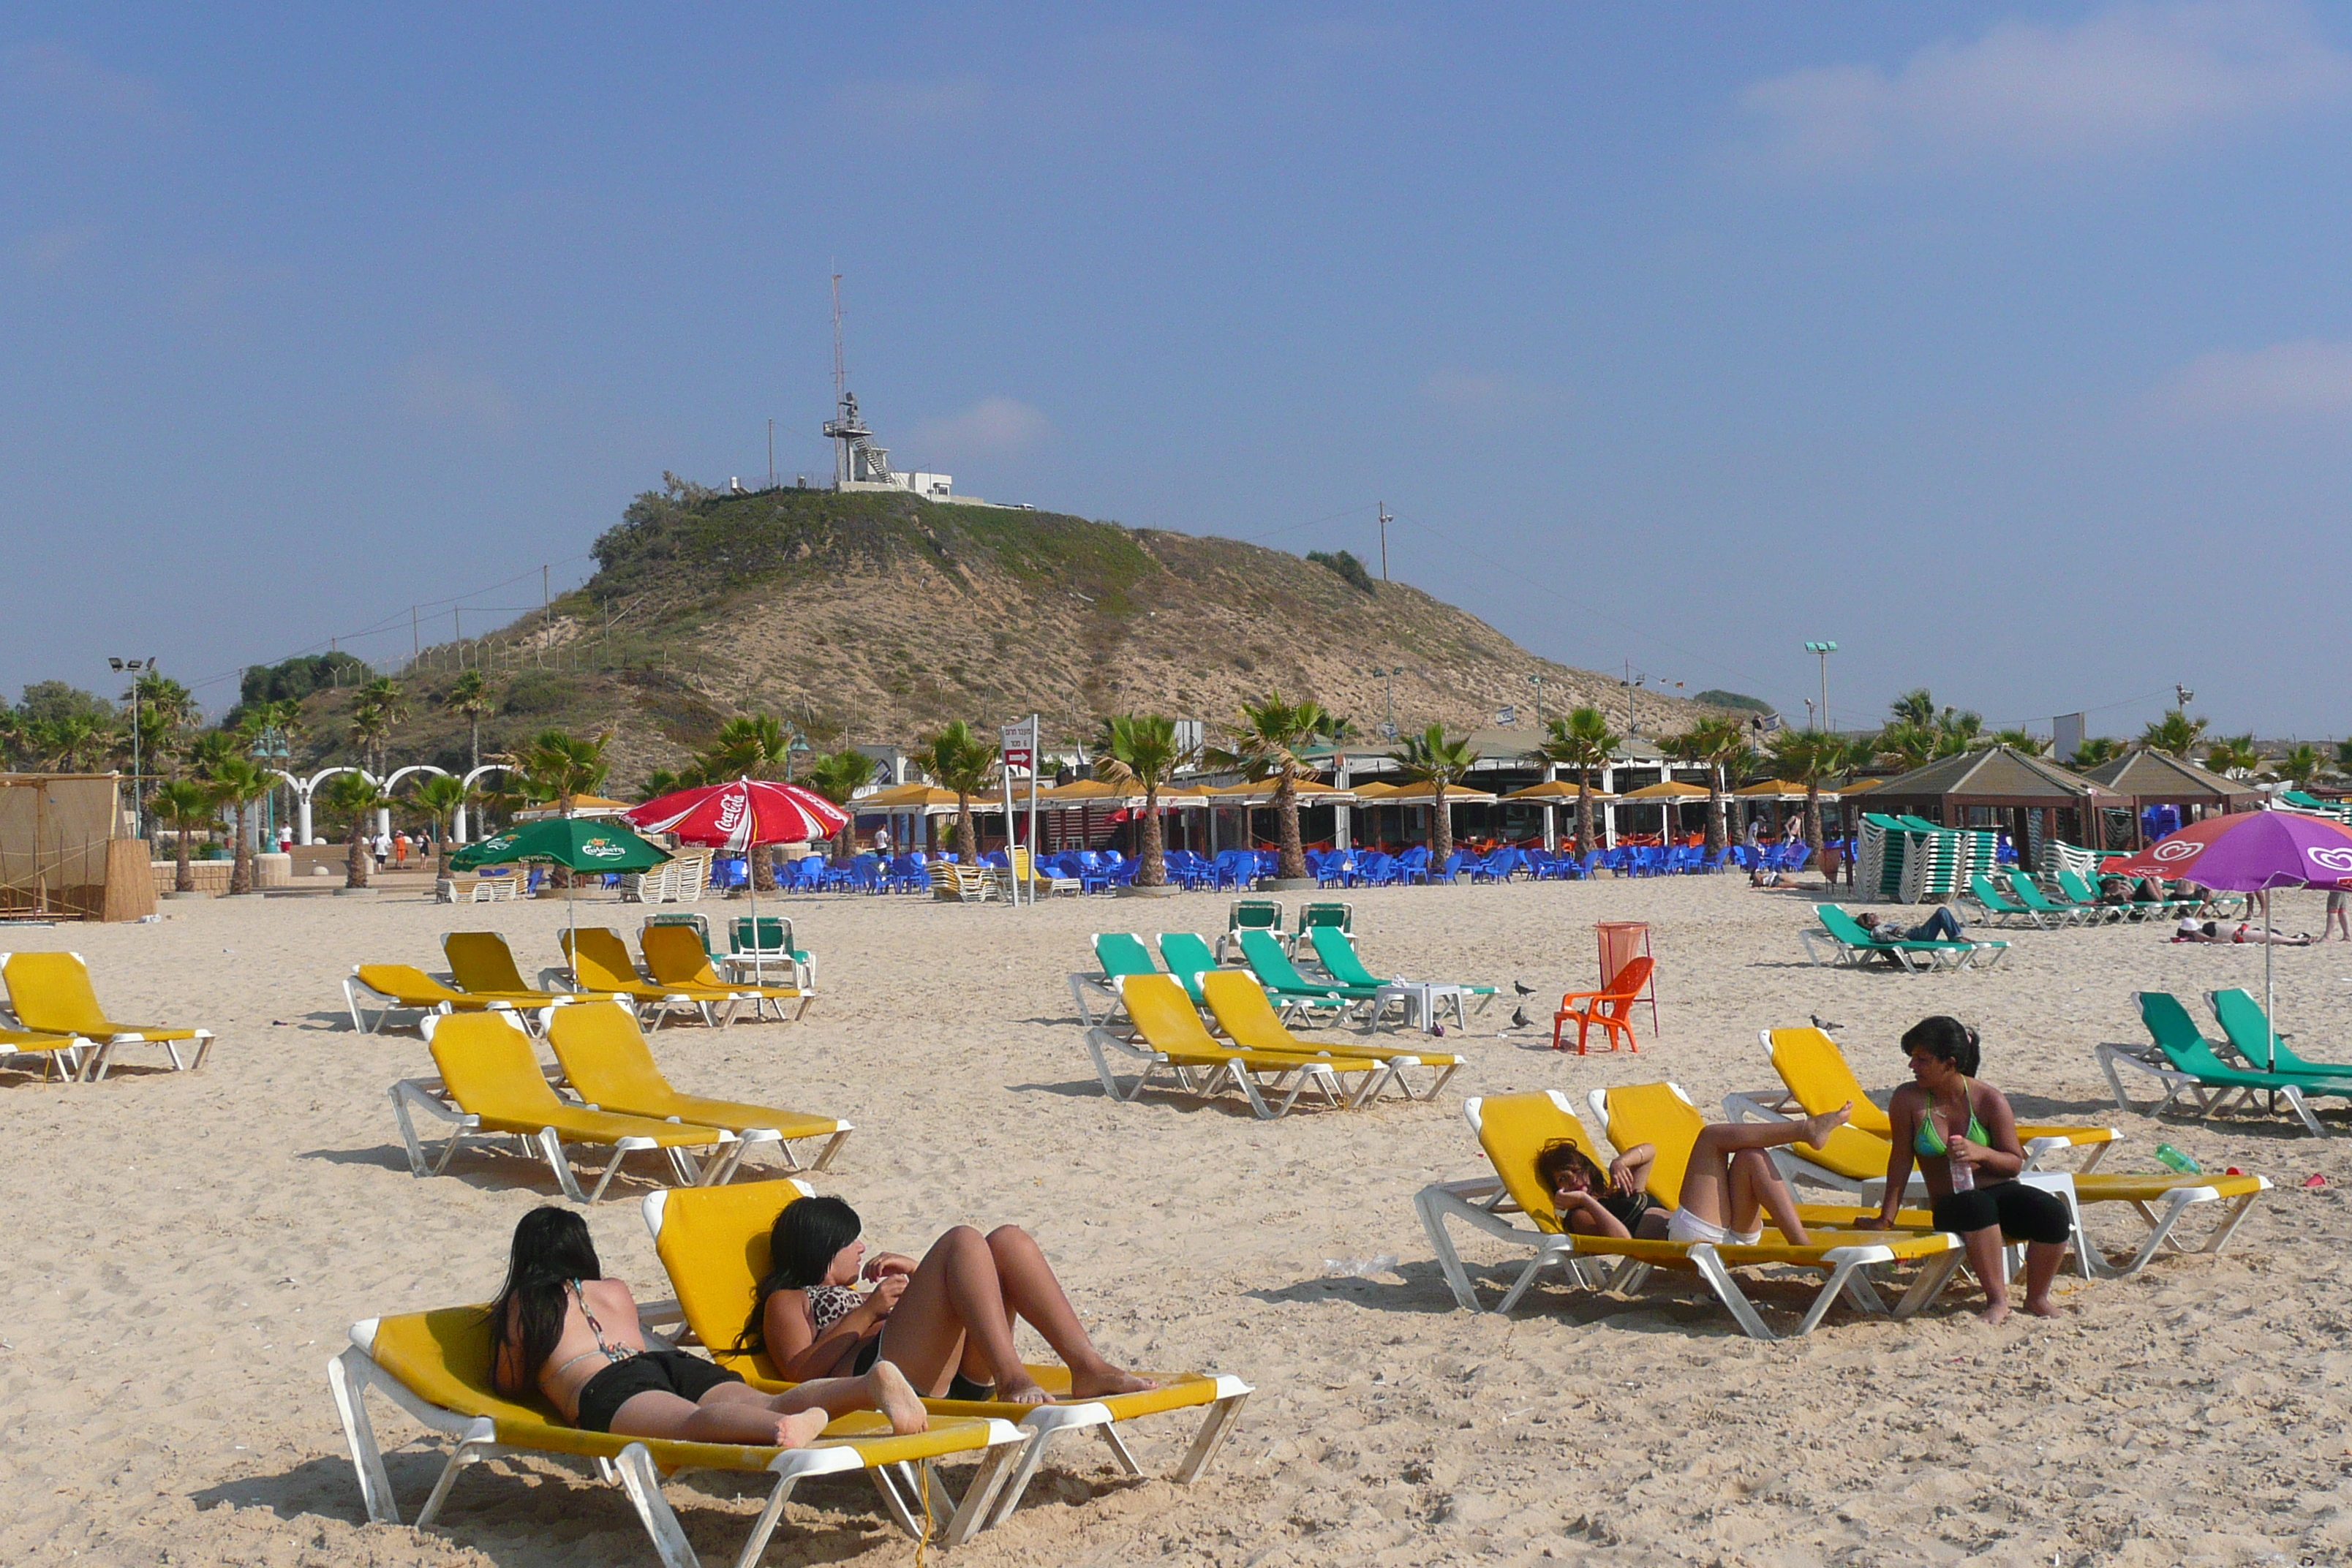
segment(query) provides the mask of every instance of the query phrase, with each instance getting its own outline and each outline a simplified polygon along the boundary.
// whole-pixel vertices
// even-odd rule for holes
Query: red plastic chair
[[[1629,960],[1620,970],[1609,990],[1567,994],[1554,1019],[1554,1050],[1566,1050],[1560,1039],[1565,1023],[1573,1017],[1579,1024],[1578,1054],[1587,1054],[1588,1029],[1596,1025],[1603,1027],[1608,1049],[1618,1049],[1617,1037],[1622,1031],[1625,1048],[1639,1054],[1629,1016],[1633,1006],[1650,982],[1654,961],[1646,955]],[[1580,1009],[1573,1005],[1580,1001],[1589,1004]]]

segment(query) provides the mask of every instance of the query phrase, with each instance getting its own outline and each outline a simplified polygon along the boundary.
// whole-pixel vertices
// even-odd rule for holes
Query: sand
[[[1097,1446],[1066,1447],[1018,1515],[954,1555],[959,1563],[1305,1564],[1560,1561],[1596,1563],[2237,1563],[2343,1561],[2352,1553],[2344,1142],[2303,1138],[2286,1120],[2205,1126],[2115,1111],[2091,1047],[2139,1036],[2128,992],[2260,983],[2259,951],[2168,946],[2159,930],[2020,932],[2006,972],[1916,979],[1807,968],[1794,937],[1809,900],[1723,879],[1362,891],[1352,896],[1371,963],[1561,989],[1592,983],[1594,920],[1653,921],[1664,1019],[1637,1056],[1555,1056],[1496,1008],[1456,1044],[1470,1061],[1442,1101],[1256,1122],[1230,1105],[1112,1104],[1092,1078],[1064,981],[1096,928],[1215,927],[1225,900],[1065,902],[1021,912],[840,895],[785,900],[822,965],[823,998],[804,1023],[663,1033],[656,1052],[681,1087],[844,1114],[860,1128],[824,1185],[856,1203],[877,1242],[916,1252],[951,1222],[1023,1223],[1038,1235],[1107,1351],[1129,1364],[1224,1370],[1259,1389],[1214,1470],[1191,1489],[1164,1481],[1191,1421],[1146,1425],[1133,1441],[1151,1479],[1121,1480]],[[341,1014],[338,978],[360,958],[436,965],[441,931],[495,926],[530,966],[554,961],[560,904],[445,908],[389,897],[168,903],[160,925],[11,930],[6,945],[84,952],[118,1015],[201,1021],[222,1037],[204,1073],[125,1070],[102,1086],[57,1085],[0,1072],[10,1236],[0,1258],[0,1556],[17,1563],[541,1565],[656,1561],[621,1493],[549,1462],[501,1462],[468,1472],[436,1531],[366,1525],[322,1374],[354,1319],[483,1299],[497,1287],[514,1220],[552,1194],[546,1171],[486,1153],[432,1181],[408,1174],[384,1089],[430,1063],[415,1035],[355,1036]],[[1900,1029],[1941,1010],[1984,1031],[1987,1074],[2030,1116],[2112,1121],[2127,1138],[2109,1169],[2149,1169],[2159,1141],[2278,1182],[2224,1257],[2168,1257],[2134,1281],[2059,1284],[2063,1318],[1983,1328],[1966,1284],[1916,1321],[1863,1321],[1843,1308],[1807,1341],[1751,1343],[1711,1303],[1537,1290],[1510,1320],[1455,1311],[1410,1206],[1422,1184],[1480,1168],[1459,1095],[1675,1079],[1703,1106],[1768,1081],[1754,1030],[1828,1016],[1874,1089],[1898,1080]],[[766,1562],[910,1563],[863,1483],[824,1481],[802,1492]],[[2281,1015],[2313,1058],[2351,1059],[2352,951],[2281,952]],[[752,1505],[746,1488],[704,1476],[670,1489],[706,1561],[731,1561]],[[589,1216],[606,1266],[648,1299],[667,1294],[628,1184]],[[437,1446],[379,1404],[394,1482],[412,1512],[439,1465]],[[1507,1251],[1473,1237],[1463,1247],[1494,1300]],[[1399,1258],[1369,1279],[1327,1279],[1327,1259]],[[2292,895],[2282,918],[2315,929],[2317,898]],[[590,915],[634,927],[644,910],[608,905]],[[2118,1244],[2137,1227],[2106,1215],[2094,1224]]]

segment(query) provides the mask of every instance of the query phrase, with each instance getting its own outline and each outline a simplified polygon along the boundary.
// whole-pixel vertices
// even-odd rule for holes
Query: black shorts
[[[1935,1202],[1931,1212],[1937,1229],[1964,1234],[1998,1226],[2005,1240],[2063,1245],[2073,1234],[2069,1212],[2063,1200],[2049,1192],[2012,1180],[1951,1194]]]
[[[637,1394],[650,1391],[667,1392],[698,1404],[713,1387],[744,1382],[740,1375],[705,1360],[676,1350],[650,1350],[610,1365],[593,1377],[580,1391],[576,1426],[589,1431],[610,1432],[612,1422],[623,1405]]]

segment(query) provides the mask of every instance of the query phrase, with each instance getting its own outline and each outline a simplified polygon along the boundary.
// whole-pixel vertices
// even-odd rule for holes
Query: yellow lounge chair
[[[1142,1044],[1130,1043],[1100,1026],[1087,1031],[1087,1048],[1106,1089],[1116,1100],[1136,1100],[1161,1072],[1169,1073],[1178,1092],[1206,1098],[1225,1083],[1240,1090],[1257,1118],[1271,1120],[1286,1114],[1310,1086],[1334,1108],[1354,1108],[1367,1101],[1391,1069],[1389,1063],[1318,1055],[1244,1051],[1224,1046],[1209,1034],[1189,995],[1172,975],[1155,973],[1118,976],[1116,984]],[[1140,1062],[1142,1068],[1131,1089],[1119,1086],[1109,1052]],[[1349,1075],[1360,1080],[1352,1091],[1345,1084]],[[1268,1095],[1283,1095],[1278,1105],[1269,1106]]]
[[[354,1029],[362,1033],[377,1033],[386,1026],[394,1012],[413,1012],[420,1016],[464,1011],[511,1009],[518,1005],[510,1000],[478,996],[444,984],[421,970],[405,964],[356,964],[342,984]],[[366,1005],[372,1003],[378,1008],[372,1019],[367,1016]]]
[[[1656,1268],[1691,1270],[1700,1277],[1748,1335],[1762,1341],[1776,1338],[1730,1271],[1735,1267],[1776,1265],[1826,1271],[1828,1278],[1792,1332],[1809,1334],[1842,1293],[1866,1313],[1888,1310],[1864,1270],[1877,1265],[1918,1261],[1921,1272],[1892,1312],[1898,1321],[1916,1313],[1938,1295],[1964,1258],[1956,1237],[1934,1231],[1824,1232],[1801,1247],[1770,1231],[1754,1247],[1577,1236],[1565,1231],[1534,1167],[1542,1147],[1559,1138],[1571,1141],[1605,1169],[1606,1160],[1559,1090],[1487,1099],[1467,1098],[1463,1109],[1493,1168],[1493,1174],[1432,1184],[1416,1195],[1415,1205],[1444,1277],[1461,1306],[1476,1312],[1479,1300],[1444,1225],[1457,1219],[1502,1239],[1533,1247],[1536,1254],[1496,1310],[1508,1312],[1549,1262],[1559,1261],[1574,1281],[1588,1288],[1632,1291]],[[1612,1273],[1598,1275],[1604,1260],[1615,1260]]]
[[[11,1009],[25,1030],[36,1035],[78,1037],[95,1047],[82,1063],[78,1077],[84,1081],[101,1081],[111,1065],[112,1055],[122,1045],[151,1044],[163,1047],[175,1070],[195,1070],[203,1068],[215,1037],[210,1030],[155,1025],[133,1025],[109,1020],[95,993],[85,961],[77,952],[0,953],[0,977],[5,977]],[[181,1045],[194,1045],[194,1060],[183,1060]]]
[[[712,968],[710,958],[695,929],[686,925],[646,925],[639,934],[646,972],[657,984],[722,990],[754,1001],[754,1017],[760,1017],[767,1003],[776,1003],[776,1018],[783,1022],[782,1002],[794,1001],[799,1005],[792,1016],[794,1022],[803,1016],[814,998],[813,993],[794,984],[730,984],[721,981]]]
[[[598,1003],[551,1010],[544,1033],[570,1084],[585,1100],[614,1112],[726,1129],[750,1143],[775,1142],[790,1167],[798,1168],[789,1145],[795,1141],[815,1138],[828,1139],[811,1168],[824,1171],[852,1130],[847,1122],[800,1112],[681,1093],[670,1085],[656,1064],[639,1024],[621,1004]]]
[[[768,1271],[770,1230],[782,1208],[812,1191],[799,1181],[783,1180],[648,1194],[641,1207],[689,1332],[719,1363],[738,1372],[755,1387],[775,1393],[791,1386],[764,1354],[733,1352],[756,1300],[758,1280]],[[1029,1445],[1003,1487],[995,1517],[1000,1521],[1015,1508],[1050,1441],[1064,1432],[1097,1429],[1124,1474],[1139,1477],[1142,1471],[1114,1427],[1118,1423],[1175,1410],[1206,1407],[1206,1418],[1172,1478],[1188,1485],[1212,1462],[1253,1389],[1236,1378],[1209,1374],[1147,1373],[1161,1384],[1151,1391],[1067,1403],[1068,1370],[1052,1363],[1028,1367],[1031,1376],[1058,1397],[1053,1405],[1027,1406],[1003,1402],[925,1401],[935,1416],[1002,1418],[1022,1426]]]
[[[526,986],[504,937],[493,931],[454,931],[446,934],[442,944],[457,985],[466,993],[482,998],[506,1001],[519,1008],[540,1009],[578,1001],[611,999],[607,994],[587,991],[562,992]]]
[[[1222,970],[1201,973],[1194,981],[1220,1026],[1236,1047],[1244,1050],[1302,1055],[1327,1054],[1337,1059],[1358,1059],[1381,1063],[1388,1068],[1388,1077],[1406,1099],[1433,1100],[1462,1064],[1456,1054],[1367,1045],[1356,1042],[1328,1043],[1300,1040],[1285,1026],[1255,974],[1246,972]],[[1414,1097],[1402,1069],[1408,1066],[1429,1067],[1437,1072],[1425,1092]]]
[[[641,1016],[647,1011],[657,1011],[656,1026],[671,1011],[681,1006],[698,1011],[706,1025],[717,1028],[730,1022],[740,1002],[752,999],[747,992],[733,987],[653,983],[640,978],[621,933],[611,928],[589,928],[559,932],[559,942],[570,963],[572,981],[579,989],[620,996]]]
[[[561,1100],[546,1079],[517,1014],[504,1012],[428,1016],[421,1025],[442,1076],[439,1083],[402,1079],[390,1091],[414,1175],[441,1174],[467,1137],[517,1137],[546,1158],[566,1198],[590,1204],[601,1197],[628,1153],[658,1149],[666,1153],[678,1180],[695,1184],[729,1179],[741,1152],[741,1140],[721,1129],[609,1112]],[[565,1142],[612,1148],[612,1158],[593,1190],[583,1196],[563,1151]],[[447,1143],[429,1171],[411,1112],[417,1109],[451,1126]],[[700,1148],[713,1156],[706,1166],[698,1163],[692,1152]]]
[[[775,1479],[738,1561],[739,1568],[754,1568],[798,1482],[804,1478],[864,1470],[872,1476],[891,1518],[912,1535],[923,1535],[924,1493],[932,1460],[970,1454],[980,1461],[959,1506],[933,1510],[946,1515],[945,1543],[961,1544],[982,1525],[1025,1438],[1002,1420],[934,1420],[927,1432],[898,1436],[878,1413],[857,1413],[834,1420],[816,1442],[795,1450],[634,1437],[569,1426],[542,1398],[501,1394],[492,1381],[490,1335],[484,1307],[473,1306],[363,1321],[350,1330],[351,1346],[328,1363],[328,1377],[371,1523],[403,1522],[365,1402],[373,1390],[429,1429],[454,1441],[449,1458],[414,1522],[420,1529],[433,1526],[459,1473],[470,1465],[513,1453],[594,1461],[600,1474],[622,1486],[667,1568],[698,1568],[699,1560],[660,1488],[663,1478],[696,1468],[772,1475]]]
[[[2119,1136],[2116,1129],[2020,1122],[2018,1131],[2028,1160],[2022,1175],[2064,1195],[2074,1214],[2077,1261],[2085,1278],[2120,1278],[2137,1274],[2163,1248],[2213,1253],[2222,1250],[2255,1199],[2272,1184],[2260,1175],[2107,1173],[2094,1169]],[[1883,1187],[1890,1154],[1891,1120],[1862,1090],[1834,1041],[1816,1028],[1759,1031],[1789,1092],[1778,1102],[1768,1093],[1727,1096],[1723,1105],[1729,1119],[1773,1120],[1786,1117],[1790,1101],[1814,1115],[1853,1099],[1854,1114],[1821,1151],[1799,1143],[1773,1151],[1787,1178],[1853,1193],[1864,1202],[1875,1202]],[[2128,1203],[2149,1229],[2133,1258],[2118,1266],[2092,1244],[2079,1217],[2081,1205]],[[2192,1249],[2173,1239],[2175,1230],[2191,1209],[2216,1203],[2226,1205],[2203,1244]],[[2091,1144],[2093,1153],[2080,1171],[2045,1172],[2037,1163],[2062,1148]],[[2066,1183],[2039,1181],[2044,1175],[2068,1175]],[[1924,1189],[1915,1168],[1913,1195]]]
[[[91,1042],[79,1037],[0,1027],[0,1055],[37,1055],[43,1058],[45,1079],[62,1059],[62,1076],[79,1080],[85,1064],[81,1053]]]
[[[1821,1115],[1850,1101],[1853,1110],[1847,1127],[1884,1142],[1892,1137],[1892,1124],[1885,1110],[1868,1097],[1834,1039],[1818,1027],[1760,1029],[1758,1036],[1788,1092],[1776,1102],[1767,1094],[1742,1096],[1757,1109],[1784,1113],[1790,1103],[1802,1107],[1803,1115]],[[2030,1168],[2040,1168],[2042,1160],[2065,1148],[2087,1145],[2092,1151],[2077,1173],[2091,1173],[2121,1135],[2117,1130],[2106,1127],[2020,1122],[2017,1129]]]

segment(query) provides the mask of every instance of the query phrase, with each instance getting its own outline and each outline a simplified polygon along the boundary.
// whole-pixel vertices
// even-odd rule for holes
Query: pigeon
[[[1812,1026],[1824,1032],[1833,1032],[1844,1027],[1842,1024],[1825,1021],[1817,1015],[1808,1014]]]
[[[1514,1026],[1523,1028],[1534,1026],[1534,1022],[1528,1016],[1525,1007],[1521,1006],[1515,1010],[1512,1019]]]
[[[1536,989],[1528,986],[1515,978],[1513,984],[1517,994],[1523,997],[1537,994]]]

